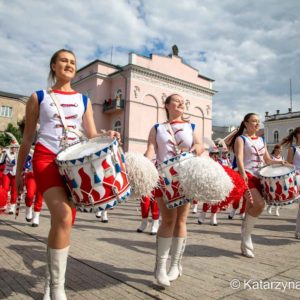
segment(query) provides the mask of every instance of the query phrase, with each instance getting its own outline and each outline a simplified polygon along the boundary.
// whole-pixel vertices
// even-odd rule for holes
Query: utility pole
[[[110,63],[112,64],[113,50],[113,45],[111,48],[111,54]]]
[[[290,77],[290,107],[292,113],[292,80]]]

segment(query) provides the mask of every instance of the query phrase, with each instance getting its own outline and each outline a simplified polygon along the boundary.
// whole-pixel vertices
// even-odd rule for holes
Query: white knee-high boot
[[[172,241],[171,257],[171,261],[170,268],[168,274],[169,281],[173,281],[175,280],[182,275],[182,267],[181,262],[185,248],[186,244],[186,237],[174,237]]]
[[[47,263],[46,267],[45,278],[44,293],[43,300],[51,300],[50,295],[50,276],[49,267]]]
[[[251,234],[255,224],[257,217],[250,216],[249,214],[246,214],[245,218],[243,219],[242,226],[241,234],[242,238],[241,245],[241,251],[243,255],[250,258],[254,258],[254,254],[253,252],[254,250],[251,237]]]
[[[61,249],[56,249],[48,248],[48,263],[50,275],[50,290],[51,300],[66,300],[67,298],[65,292],[64,286],[65,282],[65,275],[67,263],[67,259],[69,250],[69,245],[68,247]]]
[[[295,237],[298,239],[300,239],[300,207],[299,207],[297,216],[296,221],[296,226]]]
[[[168,238],[161,237],[157,236],[156,253],[155,277],[156,278],[159,285],[164,286],[170,286],[170,282],[168,277],[167,274],[167,261],[172,241],[172,237]]]

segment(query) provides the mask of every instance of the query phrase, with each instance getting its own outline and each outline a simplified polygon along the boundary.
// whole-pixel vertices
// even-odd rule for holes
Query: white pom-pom
[[[143,196],[150,196],[153,189],[158,186],[159,177],[158,172],[154,165],[150,160],[145,157],[140,153],[134,152],[127,152],[125,155],[125,161],[127,170],[127,174],[134,193],[132,197],[139,198]]]
[[[178,171],[179,179],[185,195],[189,199],[202,200],[202,201],[215,203],[224,200],[229,194],[233,188],[233,184],[231,179],[225,171],[220,164],[208,157],[201,156],[192,158],[186,161]]]

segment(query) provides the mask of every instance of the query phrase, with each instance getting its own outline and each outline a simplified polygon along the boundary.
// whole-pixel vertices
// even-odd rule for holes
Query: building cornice
[[[195,91],[204,93],[210,96],[213,96],[217,91],[212,89],[201,86],[181,79],[152,70],[139,66],[132,64],[130,64],[125,67],[124,66],[124,71],[130,69],[131,72],[134,73],[142,75],[146,77],[152,78],[157,80],[162,81],[186,88]]]

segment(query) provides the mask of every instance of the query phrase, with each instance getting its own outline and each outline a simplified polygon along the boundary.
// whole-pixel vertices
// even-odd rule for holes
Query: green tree
[[[19,129],[13,125],[14,124],[9,123],[5,131],[3,131],[5,132],[0,134],[0,145],[4,147],[9,146],[12,140],[12,137],[5,133],[8,132],[14,135],[20,145],[21,141],[21,133]]]

